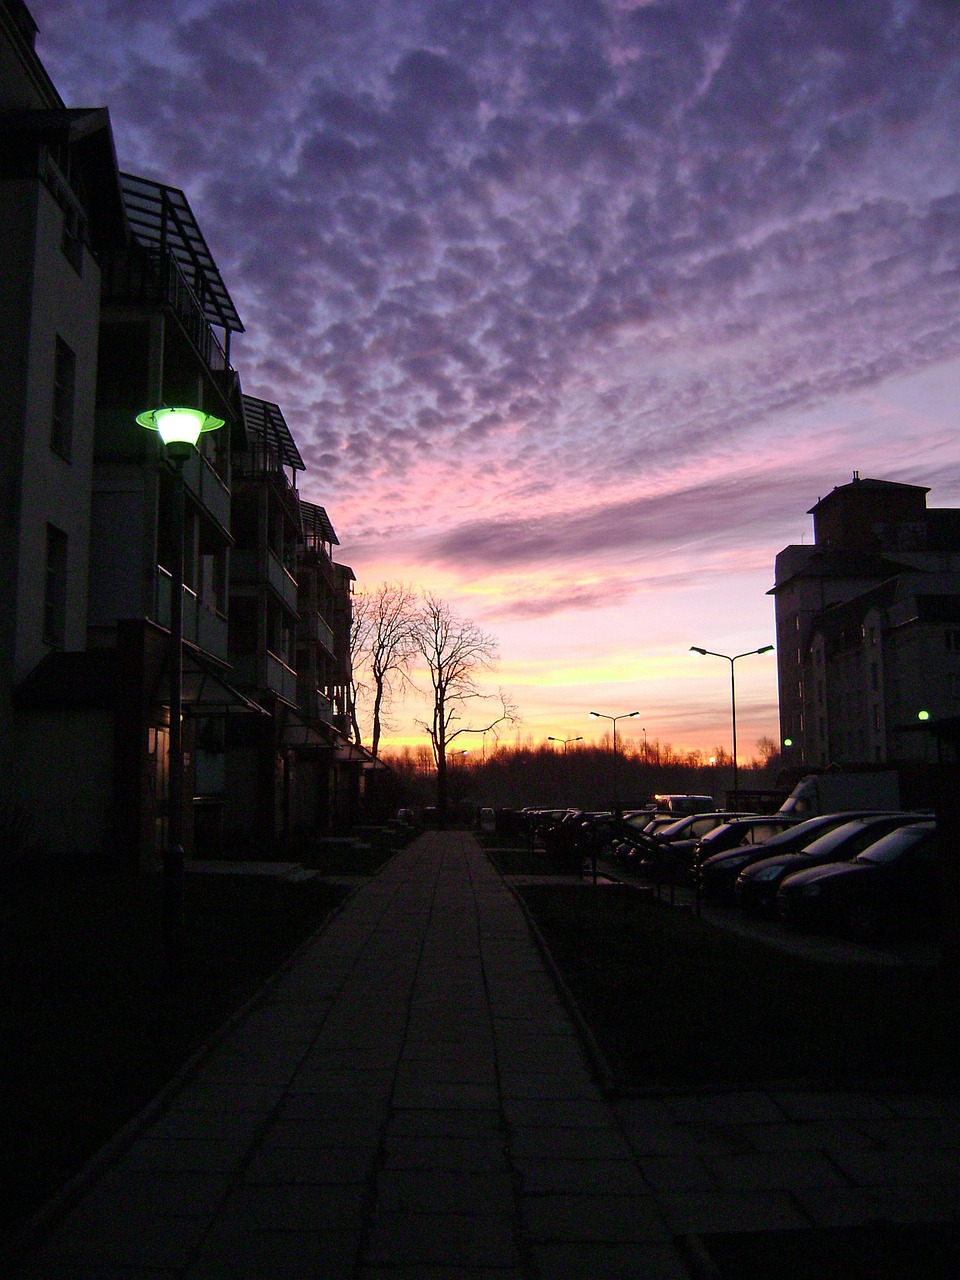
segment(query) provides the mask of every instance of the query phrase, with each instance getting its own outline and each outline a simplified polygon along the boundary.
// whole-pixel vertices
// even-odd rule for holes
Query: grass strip
[[[629,886],[534,885],[519,890],[621,1089],[728,1087],[791,1081],[822,1087],[864,1086],[872,1082],[894,1080],[920,1086],[960,1077],[960,1024],[955,980],[940,970],[830,963],[793,956],[671,908]]]

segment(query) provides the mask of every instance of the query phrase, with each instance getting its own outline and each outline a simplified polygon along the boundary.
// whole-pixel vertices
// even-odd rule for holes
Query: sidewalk
[[[956,1097],[753,1092],[607,1101],[515,898],[468,833],[427,833],[355,894],[173,1093],[162,1111],[112,1150],[69,1213],[48,1233],[16,1274],[19,1280],[150,1278],[154,1280],[388,1280],[514,1280],[682,1280],[690,1274],[674,1244],[674,1236],[725,1231],[957,1217],[959,1207],[960,1103]]]

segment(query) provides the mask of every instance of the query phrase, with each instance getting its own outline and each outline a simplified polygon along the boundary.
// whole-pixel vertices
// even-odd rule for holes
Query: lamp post
[[[613,716],[603,713],[592,711],[589,714],[591,718],[602,718],[610,720],[613,726],[614,783],[614,791],[616,790],[617,776],[617,722],[622,719],[635,717],[639,716],[640,712],[636,710],[629,713],[622,713],[616,716]],[[615,793],[613,799],[613,809],[617,807]]]
[[[743,657],[764,654],[773,650],[774,645],[766,645],[754,650],[748,651],[733,656],[719,653],[697,646],[691,646],[690,651],[696,652],[702,656],[715,656],[730,662],[731,700],[732,741],[733,763],[733,802],[735,806],[738,801],[738,772],[737,749],[736,705],[734,663]]]
[[[582,736],[574,737],[565,739],[548,735],[548,741],[562,742],[564,749],[564,753],[566,755],[568,744],[583,741]]]
[[[183,467],[195,449],[201,434],[222,427],[223,420],[193,408],[163,407],[136,415],[138,424],[159,434],[173,476],[170,625],[169,682],[168,809],[167,838],[163,853],[162,929],[165,960],[168,976],[175,980],[183,976],[182,924],[183,910],[184,854],[182,843],[183,771],[182,731],[183,639],[184,513],[185,509]]]

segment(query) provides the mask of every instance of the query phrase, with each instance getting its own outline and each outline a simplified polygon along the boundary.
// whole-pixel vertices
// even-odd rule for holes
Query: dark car
[[[695,849],[693,861],[694,874],[701,889],[709,893],[719,892],[720,880],[715,877],[715,859],[726,852],[743,847],[761,844],[788,828],[798,826],[800,819],[789,815],[774,814],[770,815],[750,815],[731,820],[703,836]]]
[[[777,911],[785,922],[809,929],[839,931],[859,941],[869,942],[888,935],[916,932],[936,920],[938,850],[935,821],[929,820],[905,825],[881,837],[849,861],[808,869],[785,879],[777,895]]]
[[[690,877],[695,849],[702,837],[743,814],[734,812],[714,811],[684,817],[655,831],[653,838],[654,843],[646,849],[637,869],[648,878],[656,880],[676,880],[681,883]]]
[[[914,813],[873,813],[853,817],[849,814],[841,815],[842,821],[823,834],[797,848],[766,857],[744,868],[737,878],[734,891],[738,904],[748,911],[769,912],[775,910],[777,893],[785,878],[808,868],[851,859],[887,832],[916,821],[918,816]],[[799,825],[796,831],[819,819],[813,818]]]
[[[726,901],[733,900],[735,887],[739,882],[738,877],[746,869],[762,860],[803,849],[815,839],[854,817],[865,816],[860,814],[832,814],[818,816],[800,821],[764,840],[710,855],[701,867],[703,889],[710,896]]]

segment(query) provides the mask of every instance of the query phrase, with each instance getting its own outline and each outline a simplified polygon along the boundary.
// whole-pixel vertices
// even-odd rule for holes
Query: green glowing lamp
[[[921,721],[927,721],[930,719],[930,715],[929,711],[925,710],[921,710],[918,714],[918,719]]]
[[[793,744],[793,738],[788,737],[783,740],[783,745],[786,747],[791,747]]]
[[[224,420],[198,409],[179,407],[163,407],[138,414],[136,420],[144,428],[157,431],[170,457],[183,459],[188,456],[197,443],[201,434],[218,429],[224,425]]]

